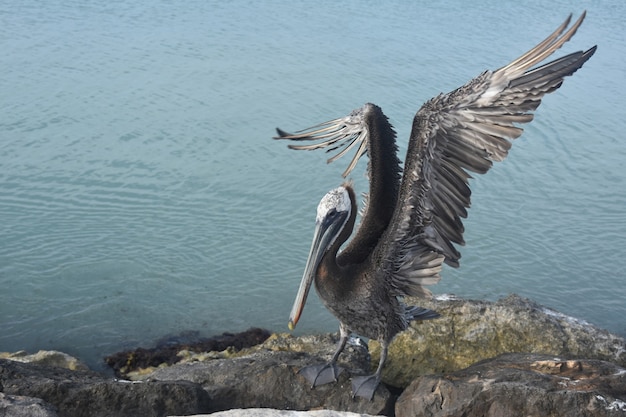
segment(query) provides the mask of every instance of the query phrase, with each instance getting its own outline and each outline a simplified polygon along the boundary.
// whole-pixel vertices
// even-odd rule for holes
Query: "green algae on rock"
[[[604,360],[626,367],[626,340],[585,322],[563,314],[516,295],[511,295],[495,302],[467,300],[450,297],[442,297],[431,300],[407,299],[406,303],[418,305],[437,311],[442,317],[427,322],[413,323],[409,329],[396,337],[390,346],[388,359],[383,374],[383,381],[390,385],[404,388],[420,375],[446,373],[466,368],[477,362],[506,353],[535,353]],[[380,352],[379,344],[372,340],[369,344],[373,364],[377,363]]]

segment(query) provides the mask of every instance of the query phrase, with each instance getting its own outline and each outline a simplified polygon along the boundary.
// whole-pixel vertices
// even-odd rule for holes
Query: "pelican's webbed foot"
[[[380,377],[376,374],[373,375],[352,377],[352,384],[353,398],[358,396],[366,399],[371,401],[378,386],[380,382]]]
[[[336,382],[343,369],[332,362],[325,364],[308,366],[299,370],[298,373],[305,377],[309,383],[311,383],[312,388],[329,383]]]

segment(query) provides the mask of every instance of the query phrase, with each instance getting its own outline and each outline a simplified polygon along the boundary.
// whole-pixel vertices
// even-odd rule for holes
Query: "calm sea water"
[[[150,345],[163,336],[193,329],[205,335],[257,326],[284,332],[309,247],[317,202],[327,190],[338,185],[347,160],[326,167],[324,154],[289,151],[284,143],[271,140],[276,125],[291,131],[344,115],[368,101],[380,105],[395,125],[404,152],[412,117],[424,100],[459,86],[486,69],[496,69],[540,41],[570,13],[588,9],[587,20],[563,53],[599,45],[598,53],[556,93],[548,97],[506,161],[472,183],[474,193],[460,270],[447,269],[433,292],[494,300],[512,291],[626,336],[626,121],[624,117],[626,76],[626,3],[620,1],[489,2],[470,6],[459,0],[436,2],[284,2],[38,1],[0,2],[0,335],[0,351],[61,349],[99,368],[104,355],[126,348]],[[297,332],[334,331],[338,324],[313,295]],[[361,191],[366,191],[363,162],[353,175]]]

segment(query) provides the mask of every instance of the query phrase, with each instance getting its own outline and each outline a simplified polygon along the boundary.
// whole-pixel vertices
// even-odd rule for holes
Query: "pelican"
[[[352,377],[352,395],[372,399],[378,385],[390,342],[414,320],[426,320],[438,317],[435,311],[403,304],[404,296],[431,296],[425,286],[438,283],[443,263],[458,268],[460,255],[455,245],[464,245],[462,218],[466,218],[471,192],[468,183],[471,173],[485,174],[494,162],[505,160],[512,141],[524,132],[518,125],[530,122],[544,95],[558,89],[566,76],[572,75],[595,53],[596,45],[585,51],[574,52],[547,63],[541,64],[574,35],[586,16],[584,12],[570,28],[571,15],[548,37],[532,49],[502,68],[482,73],[454,91],[436,96],[424,104],[414,116],[404,167],[397,156],[396,133],[379,106],[369,103],[347,115],[291,134],[279,129],[275,138],[296,141],[314,141],[309,144],[289,144],[290,149],[307,150],[330,148],[326,151],[340,150],[327,161],[334,161],[356,147],[355,153],[342,177],[347,177],[364,154],[369,155],[368,174],[370,187],[360,224],[352,239],[339,251],[352,234],[357,213],[357,203],[351,182],[347,182],[325,194],[317,208],[314,237],[302,279],[289,319],[289,327],[292,331],[300,319],[312,282],[324,304],[340,322],[340,339],[336,351],[328,364],[305,367],[300,371],[314,387],[335,381],[342,370],[337,366],[337,360],[352,332],[379,341],[381,346],[380,360],[374,375]]]

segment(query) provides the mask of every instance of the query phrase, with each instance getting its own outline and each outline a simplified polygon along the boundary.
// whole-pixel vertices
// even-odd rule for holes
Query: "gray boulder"
[[[508,354],[482,362],[463,370],[439,376],[423,376],[416,379],[398,399],[395,409],[397,417],[427,416],[431,417],[448,416],[483,417],[516,416],[589,417],[623,417],[626,412],[626,370],[614,364],[597,360],[566,360],[549,355],[527,354]]]
[[[398,387],[407,387],[414,378],[420,375],[445,373],[463,369],[475,363],[506,353],[538,353],[590,359],[598,359],[626,366],[626,340],[585,322],[563,314],[516,295],[511,295],[496,302],[467,300],[450,297],[428,300],[408,298],[405,302],[435,310],[441,314],[441,318],[412,324],[410,328],[396,337],[390,346],[388,359],[383,372],[383,382]],[[377,363],[380,350],[377,341],[370,341],[369,345],[373,364]]]
[[[203,415],[189,416],[192,417],[372,417],[371,415],[348,412],[344,412],[329,410],[300,411],[286,410],[280,410],[264,408],[251,408],[247,409],[236,409],[218,412],[207,415]]]
[[[393,397],[383,384],[378,389],[372,401],[352,397],[350,372],[365,373],[369,366],[365,352],[366,346],[349,346],[339,365],[347,369],[338,377],[338,382],[312,388],[308,382],[296,372],[300,369],[310,364],[323,363],[331,356],[312,356],[308,353],[276,350],[259,350],[246,356],[180,364],[158,369],[148,377],[152,380],[185,380],[200,384],[209,394],[212,399],[212,410],[258,407],[280,409],[307,410],[320,408],[368,414],[388,414],[393,408]],[[327,335],[320,339],[325,341],[319,344],[320,352],[332,352],[336,339]]]
[[[56,407],[59,415],[68,417],[99,416],[116,417],[153,416],[157,417],[174,414],[193,414],[211,411],[209,395],[198,385],[187,381],[163,382],[143,382],[117,381],[90,371],[72,371],[61,368],[27,364],[8,360],[0,360],[0,388],[6,396],[22,396],[39,398]]]
[[[0,391],[0,417],[58,417],[54,407],[40,399],[36,398],[22,396],[6,395]]]
[[[52,350],[41,350],[34,354],[30,354],[23,350],[16,352],[0,352],[0,359],[8,359],[19,362],[58,367],[73,370],[87,370],[90,368],[78,359],[66,353]]]

